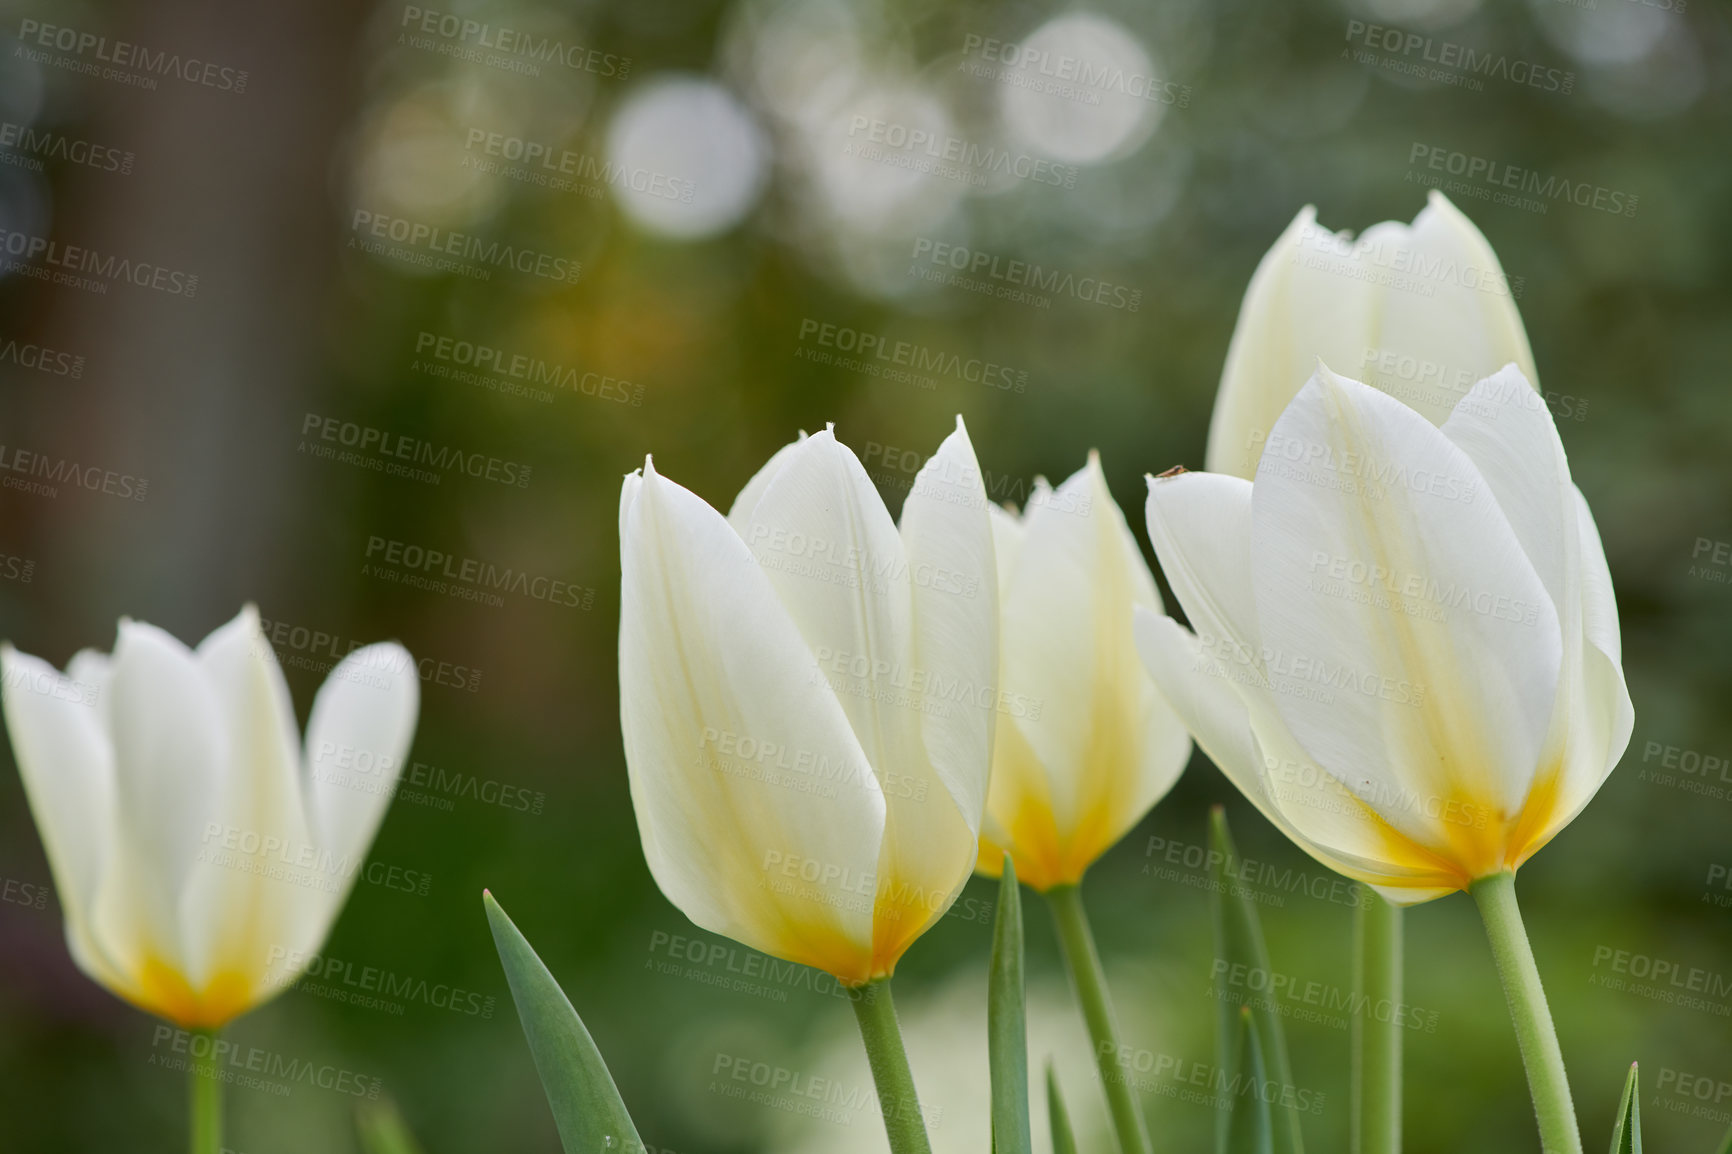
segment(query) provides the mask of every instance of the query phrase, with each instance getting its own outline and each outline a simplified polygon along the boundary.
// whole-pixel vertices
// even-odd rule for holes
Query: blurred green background
[[[1305,203],[1332,229],[1414,217],[1425,201],[1409,159],[1422,144],[1636,196],[1634,216],[1551,200],[1541,211],[1457,195],[1521,286],[1519,305],[1579,483],[1595,511],[1618,592],[1637,731],[1623,763],[1588,810],[1521,874],[1521,892],[1590,1147],[1603,1142],[1629,1061],[1642,1062],[1646,1134],[1655,1149],[1708,1152],[1732,1120],[1732,1018],[1598,985],[1617,949],[1732,981],[1732,771],[1699,767],[1732,754],[1732,587],[1711,552],[1732,534],[1732,9],[1710,0],[1335,0],[1025,4],[637,0],[574,5],[446,1],[442,9],[318,1],[247,9],[175,0],[159,5],[7,3],[0,57],[5,122],[135,153],[128,173],[10,148],[0,174],[0,226],[198,273],[194,298],[116,283],[100,294],[14,274],[0,281],[0,336],[85,358],[76,378],[0,359],[0,442],[149,479],[147,499],[1,492],[0,634],[59,665],[132,614],[194,642],[252,599],[271,623],[302,720],[335,646],[398,637],[429,665],[414,753],[424,785],[394,802],[374,852],[325,953],[497,1000],[479,1014],[409,1000],[398,1014],[294,990],[232,1026],[236,1040],[377,1078],[431,1153],[558,1149],[479,904],[489,886],[557,974],[595,1035],[650,1146],[679,1154],[883,1149],[878,1118],[810,1119],[728,1098],[715,1072],[721,1056],[867,1085],[849,1011],[820,981],[724,985],[747,951],[693,929],[650,882],[630,809],[617,723],[618,484],[642,459],[722,508],[775,447],[828,421],[864,457],[892,509],[960,411],[996,498],[1020,499],[1035,476],[1066,477],[1095,448],[1140,540],[1143,473],[1200,462],[1210,408],[1240,298],[1256,262]],[[87,982],[69,961],[40,845],[11,766],[0,777],[0,1149],[161,1152],[184,1147],[184,1078],[152,1064],[154,1023]],[[1175,791],[1091,873],[1086,890],[1131,1045],[1182,1064],[1212,1061],[1208,900],[1185,848],[1202,844],[1208,806],[1225,802],[1247,856],[1320,879],[1199,754]],[[1434,1027],[1407,1031],[1406,1136],[1413,1154],[1537,1148],[1516,1045],[1474,909],[1458,894],[1408,916],[1408,999]],[[941,1150],[985,1149],[983,994],[993,886],[980,880],[900,965],[897,994]],[[507,594],[499,607],[382,580],[365,570],[374,538],[476,558],[595,590],[587,609]],[[152,91],[28,55],[30,20],[195,55],[249,74],[244,93],[166,78]],[[289,1096],[231,1089],[229,1146],[246,1154],[354,1150],[354,1097],[299,1085]],[[1351,907],[1265,884],[1260,907],[1278,971],[1348,987]],[[1098,1132],[1105,1115],[1043,908],[1028,903],[1035,1042],[1057,1053],[1073,1110]],[[326,418],[530,467],[526,486],[444,471],[436,484],[316,455]],[[985,60],[989,40],[1062,49],[1077,43],[1161,80],[1153,99],[1044,97],[1021,84],[1039,71]],[[1346,1149],[1348,1031],[1294,1018],[1288,1035],[1314,1150]],[[896,381],[825,362],[825,325],[1004,366],[1009,390],[951,375]],[[1008,299],[929,279],[940,243],[1111,284],[1124,294]],[[877,120],[1047,163],[1026,178],[970,163],[932,174],[863,154]],[[1449,84],[1399,71],[1447,43],[1571,77],[1558,91],[1497,76]],[[455,273],[424,267],[433,241],[390,246],[390,220],[534,252],[528,273],[473,259]],[[1207,1149],[1213,1114],[1152,1075],[1145,1101],[1160,1150]],[[578,46],[577,67],[443,33],[445,15]],[[515,355],[556,367],[544,398],[512,388]],[[490,372],[462,365],[462,342],[502,351]]]

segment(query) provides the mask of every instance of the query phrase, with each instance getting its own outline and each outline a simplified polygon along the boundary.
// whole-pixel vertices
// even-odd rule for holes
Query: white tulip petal
[[[1522,805],[1546,736],[1559,679],[1561,648],[1557,611],[1504,514],[1468,456],[1415,412],[1377,391],[1321,369],[1279,421],[1273,437],[1307,447],[1310,475],[1292,478],[1266,456],[1253,492],[1252,532],[1257,619],[1277,709],[1297,740],[1318,762],[1355,775],[1350,784],[1396,828],[1433,847],[1439,825],[1426,811],[1441,806],[1490,806],[1493,832]],[[1442,832],[1481,855],[1492,852],[1470,814]]]
[[[226,832],[217,819],[230,746],[218,699],[195,655],[167,632],[145,623],[123,620],[113,659],[109,714],[115,761],[117,818],[116,861],[110,884],[103,887],[95,914],[95,935],[110,956],[124,957],[133,973],[164,972],[187,976],[196,961],[184,952],[180,908],[189,877],[207,851],[220,848]]]
[[[1297,845],[1331,870],[1362,879],[1437,876],[1447,872],[1365,809],[1339,781],[1306,758],[1270,708],[1260,701],[1266,694],[1246,692],[1242,684],[1229,677],[1193,634],[1167,617],[1138,608],[1134,621],[1137,648],[1146,668],[1207,756],[1256,808]],[[1423,892],[1425,897],[1405,897],[1404,903],[1436,896],[1459,887],[1445,885],[1432,889],[1402,888],[1401,893]]]
[[[927,895],[920,920],[905,919],[900,931],[910,940],[943,913],[972,872],[990,773],[992,744],[997,715],[999,596],[993,525],[978,463],[960,416],[954,429],[920,471],[902,509],[899,533],[912,586],[909,659],[913,691],[922,699],[917,718],[924,757],[904,763],[878,762],[882,773],[908,774],[914,790],[885,787],[889,811],[881,874]]]
[[[1206,469],[1247,479],[1253,475],[1268,435],[1285,406],[1305,382],[1319,357],[1334,363],[1358,363],[1371,337],[1375,286],[1358,272],[1351,240],[1341,240],[1317,223],[1315,207],[1306,206],[1261,260],[1248,287],[1229,347],[1209,432]]]
[[[321,939],[340,910],[376,836],[408,760],[419,713],[420,679],[415,659],[401,644],[381,641],[350,652],[330,671],[314,698],[301,754],[308,802],[308,830],[326,873],[336,873],[342,882],[313,938]]]
[[[125,980],[90,933],[90,923],[115,837],[115,785],[112,753],[97,712],[97,685],[71,675],[63,676],[46,662],[6,646],[0,647],[0,671],[5,719],[30,810],[40,833],[65,917],[67,939],[80,965],[95,978],[111,986]]]
[[[807,439],[807,435],[802,431],[796,440],[782,447],[758,470],[738,494],[727,515],[728,523],[743,536],[751,522],[752,514],[771,482],[798,449]]]
[[[1580,611],[1573,583],[1576,573],[1575,498],[1565,451],[1546,403],[1517,366],[1510,364],[1478,383],[1443,424],[1440,431],[1466,453],[1482,476],[1558,610],[1567,645]]]
[[[921,756],[919,711],[890,690],[909,689],[913,677],[911,575],[902,540],[877,491],[855,455],[827,429],[791,447],[784,464],[767,485],[741,535],[822,670],[843,688],[837,694],[870,764],[882,770],[913,765]],[[976,510],[985,530],[985,510]]]
[[[1251,549],[1252,483],[1236,477],[1213,473],[1181,473],[1169,476],[1149,478],[1145,511],[1151,542],[1163,570],[1195,632],[1206,649],[1229,658],[1253,674],[1261,669],[1255,599],[1252,583],[1253,561]]]
[[[1253,474],[1266,437],[1283,410],[1307,380],[1317,359],[1338,367],[1357,366],[1370,383],[1393,394],[1435,424],[1441,424],[1472,384],[1510,361],[1536,382],[1532,357],[1514,299],[1520,285],[1507,279],[1484,235],[1439,192],[1433,191],[1411,226],[1387,221],[1367,229],[1356,239],[1347,233],[1333,234],[1316,224],[1314,211],[1307,207],[1266,255],[1248,289],[1231,342],[1210,432],[1207,468],[1248,478]]]
[[[643,476],[627,478],[623,499],[620,660],[622,728],[634,806],[648,864],[661,890],[698,925],[779,957],[807,962],[843,976],[871,977],[874,903],[870,884],[861,896],[861,879],[875,875],[884,831],[885,802],[852,727],[804,641],[741,536],[703,500],[659,476],[647,461]],[[800,879],[807,862],[830,874],[825,884]]]
[[[309,847],[304,798],[300,781],[297,728],[287,684],[260,626],[256,608],[248,604],[237,617],[205,638],[195,653],[226,733],[225,755],[208,821],[222,833],[205,839],[206,846],[253,845],[259,850],[205,859],[191,872],[181,896],[180,920],[186,967],[182,974],[194,990],[205,988],[215,974],[263,974],[270,949],[300,942],[299,925],[318,916],[318,896],[275,872],[282,862]]]
[[[1017,516],[995,504],[989,507],[999,595],[1001,605],[1008,591],[1008,587],[1021,555],[1025,535],[1021,520]]]

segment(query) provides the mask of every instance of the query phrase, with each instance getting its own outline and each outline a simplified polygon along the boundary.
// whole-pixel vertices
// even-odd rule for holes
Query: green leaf
[[[388,1100],[363,1103],[357,1110],[357,1124],[363,1150],[368,1154],[421,1154],[421,1149],[394,1104]]]
[[[1732,1154],[1732,1129],[1729,1129],[1716,1154]]]
[[[1231,973],[1236,966],[1269,979],[1274,973],[1252,899],[1237,880],[1239,860],[1222,807],[1216,806],[1211,810],[1208,859],[1213,882],[1212,897],[1217,972]],[[1294,1084],[1279,1014],[1267,1004],[1250,1008],[1259,1041],[1260,1060],[1266,1059],[1267,1075],[1283,1089]],[[1238,1041],[1240,1010],[1247,1006],[1251,982],[1236,985],[1216,981],[1218,1053],[1224,1056],[1233,1053]],[[1297,1102],[1291,1102],[1273,1112],[1273,1148],[1283,1154],[1304,1154]],[[1217,1130],[1217,1151],[1227,1151],[1227,1118],[1222,1115]],[[1281,1092],[1282,1099],[1294,1097]]]
[[[521,933],[490,894],[484,890],[484,904],[496,944],[523,1027],[566,1154],[593,1154],[601,1150],[640,1151],[644,1148],[610,1074],[587,1029],[552,976]]]
[[[1264,1091],[1268,1083],[1267,1070],[1254,1016],[1249,1007],[1241,1007],[1238,1013],[1236,1035],[1231,1064],[1231,1072],[1225,1080],[1224,1091],[1232,1096],[1232,1104],[1226,1112],[1227,1122],[1225,1138],[1225,1154],[1274,1154],[1274,1135],[1269,1104]]]
[[[990,962],[988,1000],[989,1055],[991,1086],[993,1147],[997,1154],[1032,1154],[1032,1142],[1029,1112],[1028,1061],[1024,985],[1024,951],[1020,892],[1011,858],[1005,854]]]
[[[1641,1154],[1642,1146],[1640,1135],[1638,1072],[1638,1064],[1633,1062],[1628,1073],[1610,1145],[1610,1154]]]
[[[1077,1145],[1053,1064],[1049,1058],[1046,1070],[1046,1081],[1053,1154],[1077,1154]]]

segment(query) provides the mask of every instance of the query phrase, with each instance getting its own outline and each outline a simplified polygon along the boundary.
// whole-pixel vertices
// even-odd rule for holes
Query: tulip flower
[[[4,713],[16,759],[61,902],[70,953],[84,973],[125,1000],[184,1029],[213,1031],[293,982],[283,960],[311,958],[338,915],[384,814],[415,727],[419,687],[413,662],[401,647],[387,643],[358,649],[339,662],[315,697],[303,746],[286,684],[252,605],[191,650],[157,627],[122,619],[113,656],[84,649],[64,672],[8,646],[0,650]],[[216,1081],[207,1070],[193,1082],[203,1104],[194,1124],[207,1128],[195,1149],[216,1149]]]
[[[1161,614],[1161,598],[1140,549],[1107,485],[1096,453],[1084,467],[1052,491],[1041,481],[1022,519],[995,507],[992,512],[1000,599],[1001,681],[1008,707],[998,712],[991,781],[981,839],[979,871],[997,877],[1008,851],[1017,877],[1048,897],[1091,1033],[1116,1126],[1127,1152],[1149,1148],[1134,1089],[1113,1065],[1118,1048],[1106,986],[1078,889],[1085,870],[1137,823],[1174,784],[1189,758],[1192,743],[1183,723],[1155,687],[1138,658],[1132,636],[1132,606]]]
[[[1137,641],[1149,668],[1207,754],[1268,818],[1316,859],[1403,905],[1469,889],[1482,908],[1517,1019],[1548,1149],[1578,1149],[1562,1065],[1514,901],[1513,872],[1581,812],[1629,743],[1634,717],[1623,675],[1616,603],[1600,540],[1548,411],[1518,366],[1510,365],[1477,384],[1441,427],[1386,394],[1321,367],[1273,427],[1254,480],[1183,472],[1150,480],[1147,510],[1151,539],[1193,631],[1146,610],[1137,611]]]
[[[921,470],[894,523],[860,461],[827,430],[784,447],[745,486],[726,517],[646,464],[624,481],[621,503],[621,720],[631,791],[646,859],[661,891],[695,923],[771,955],[826,970],[851,988],[874,983],[855,1000],[897,1150],[925,1148],[919,1121],[884,982],[905,950],[948,909],[973,869],[989,771],[997,686],[997,593],[987,501],[962,421]]]
[[[1206,468],[1251,479],[1270,429],[1321,361],[1339,368],[1356,366],[1355,375],[1393,395],[1435,424],[1442,424],[1474,384],[1512,361],[1536,386],[1538,379],[1515,300],[1521,284],[1507,278],[1484,235],[1440,192],[1434,191],[1412,225],[1383,221],[1354,239],[1318,226],[1314,207],[1306,206],[1261,261],[1246,293],[1230,344],[1210,428]]]

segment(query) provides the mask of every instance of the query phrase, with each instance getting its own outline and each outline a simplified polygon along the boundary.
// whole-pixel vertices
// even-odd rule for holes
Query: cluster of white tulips
[[[1120,1147],[1152,1150],[1135,1088],[1116,1071],[1114,1012],[1079,892],[1086,871],[1171,789],[1197,746],[1295,846],[1366,887],[1384,966],[1399,982],[1400,908],[1466,889],[1481,906],[1521,1046],[1545,1151],[1582,1149],[1560,1051],[1514,899],[1513,873],[1585,807],[1623,753],[1633,727],[1613,591],[1593,518],[1572,477],[1497,257],[1471,223],[1436,193],[1412,225],[1382,223],[1355,239],[1322,231],[1307,208],[1257,269],[1233,336],[1201,473],[1173,468],[1147,481],[1148,536],[1187,624],[1173,619],[1096,458],[1015,513],[991,505],[962,419],[925,464],[895,520],[856,455],[827,428],[781,448],[723,512],[645,464],[621,492],[620,714],[633,803],[647,863],[662,892],[696,924],[773,956],[825,970],[850,989],[896,1154],[930,1148],[888,991],[898,961],[947,910],[974,871],[1029,885],[1049,900]],[[307,885],[308,875],[366,852],[390,791],[350,789],[331,769],[342,750],[363,750],[389,786],[416,720],[416,679],[406,654],[374,647],[347,658],[317,697],[303,748],[276,663],[250,609],[191,652],[151,627],[125,622],[113,659],[82,652],[64,674],[7,649],[5,718],[68,917],[67,936],[77,964],[124,999],[183,1026],[212,1030],[286,984],[266,958],[311,956],[330,928],[348,887]],[[588,1036],[495,904],[487,908],[568,1151],[637,1140]],[[1364,1085],[1355,1139],[1366,1152],[1399,1149],[1399,1043]],[[1027,1114],[1000,1113],[1000,1033],[994,1036],[995,1149],[1027,1149]],[[1000,913],[992,970],[1020,982],[1020,913]],[[360,661],[396,675],[351,682],[343,669]]]

